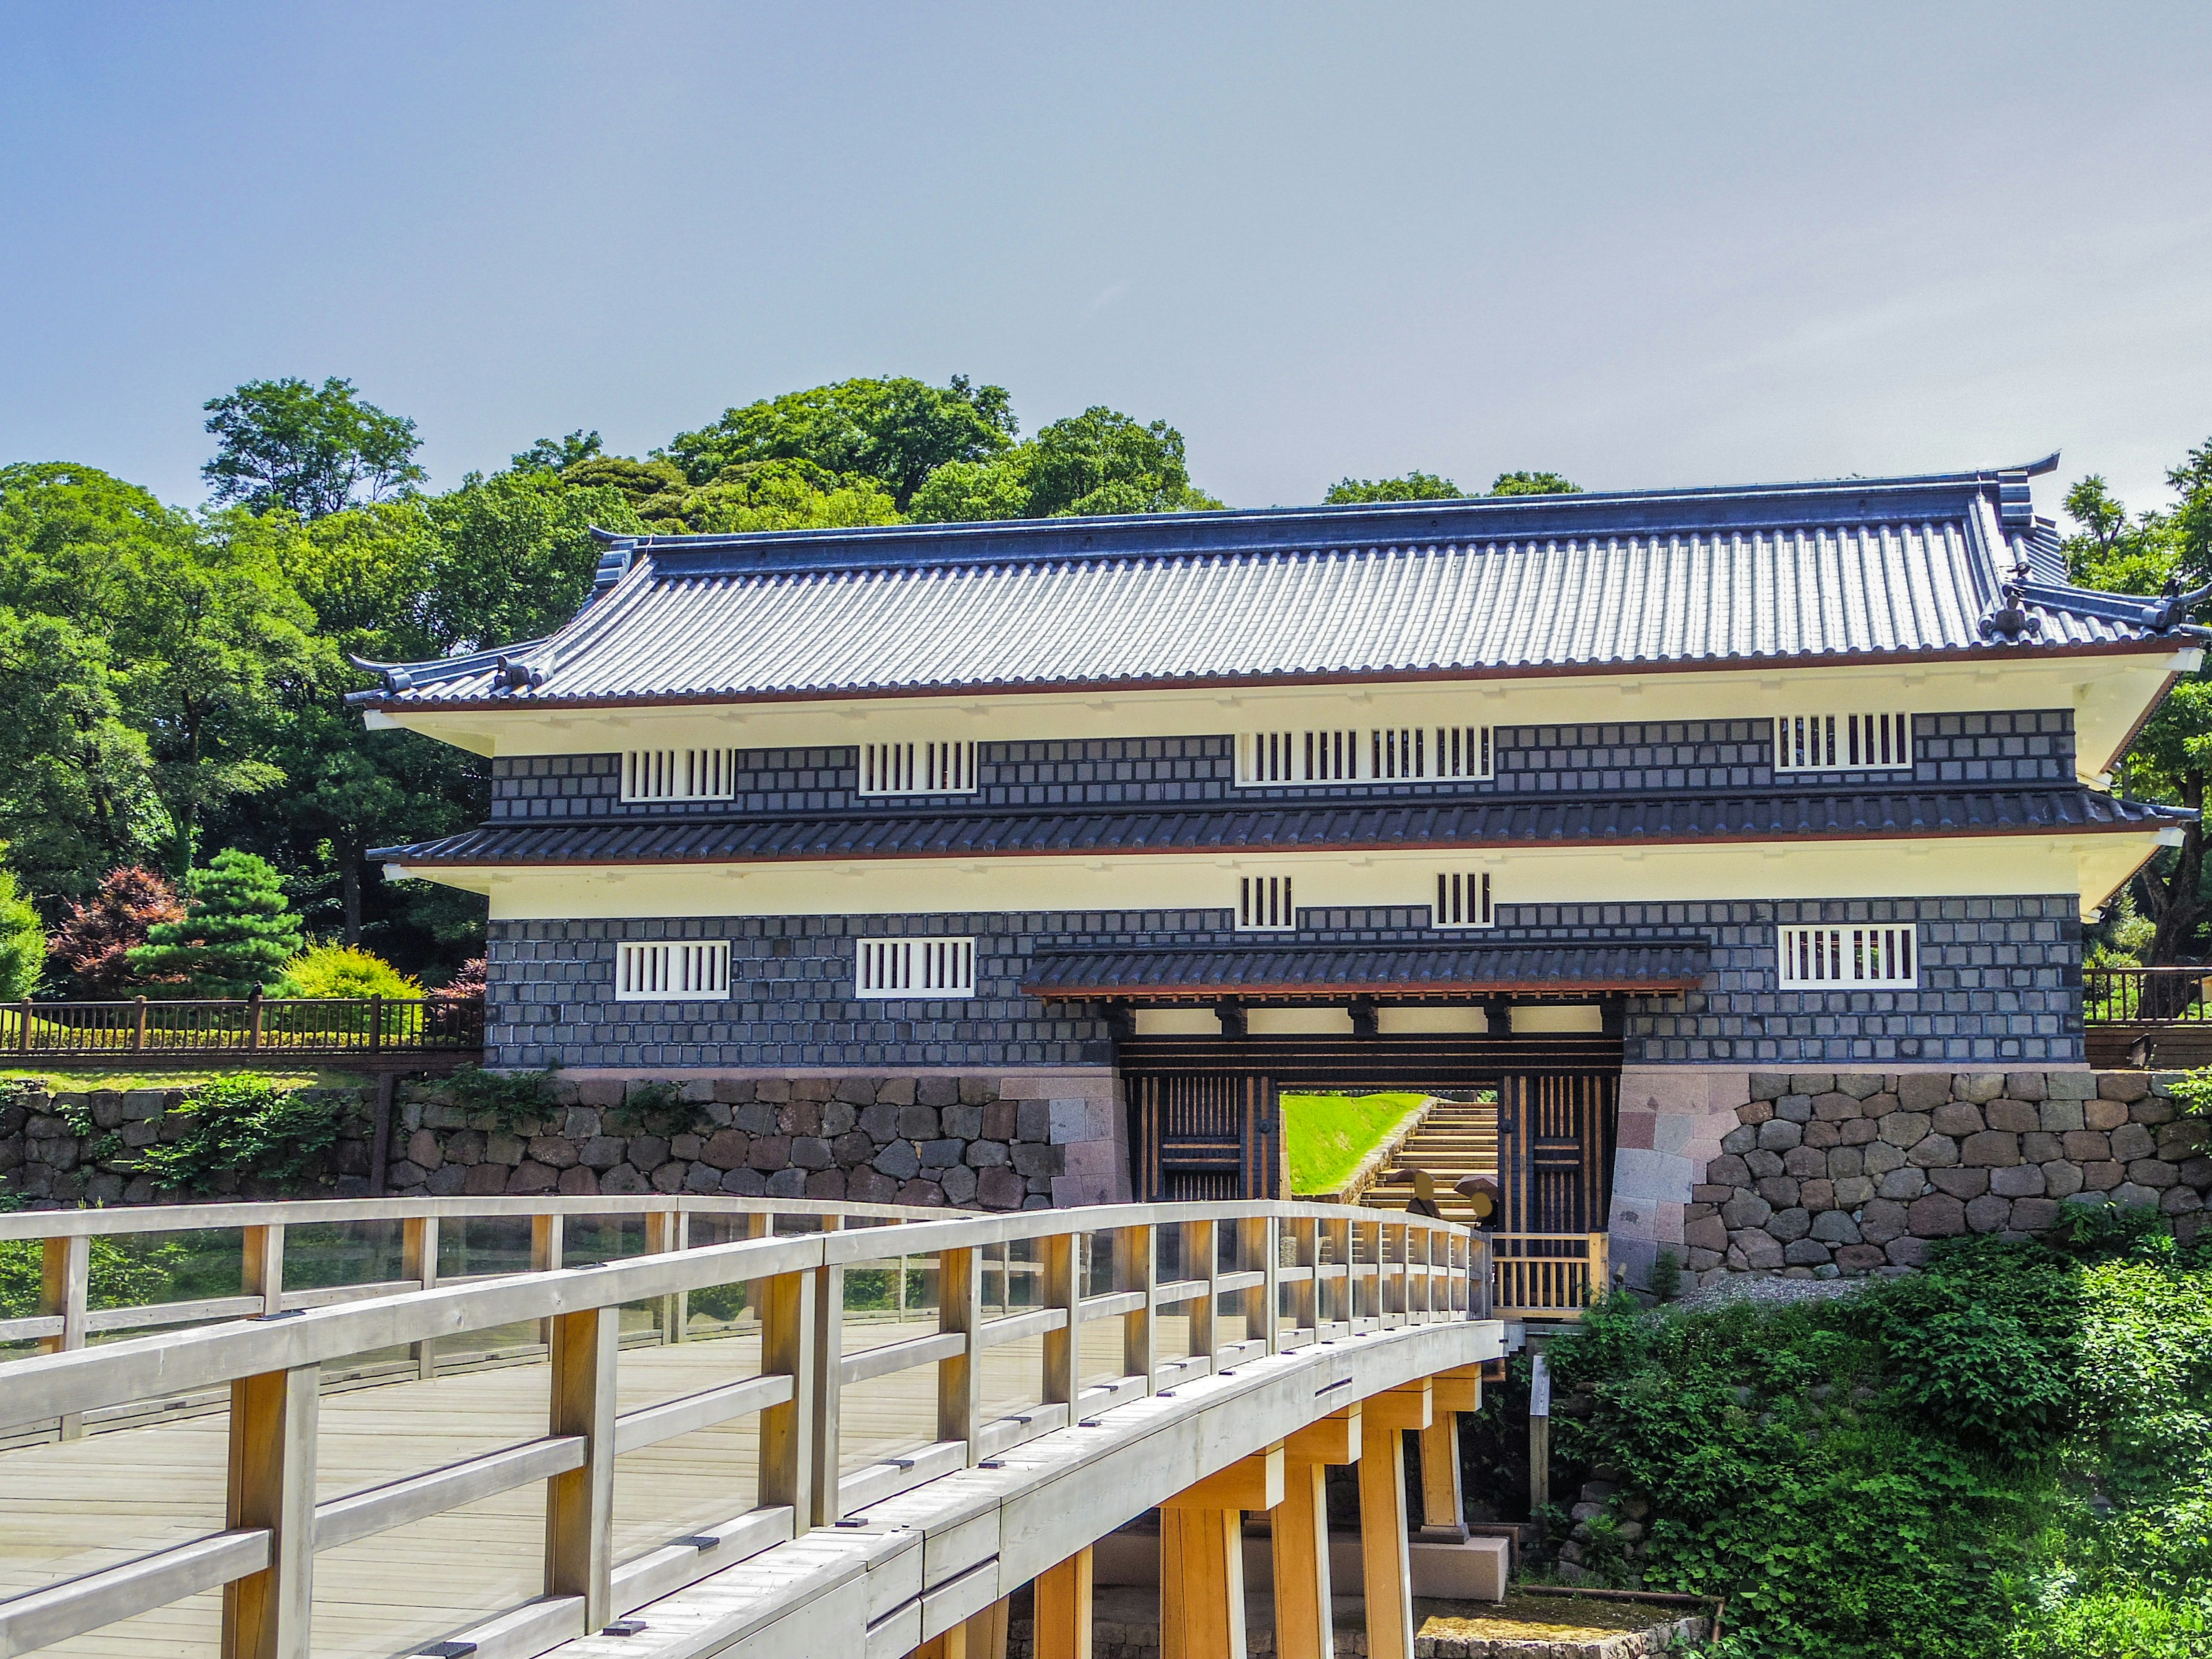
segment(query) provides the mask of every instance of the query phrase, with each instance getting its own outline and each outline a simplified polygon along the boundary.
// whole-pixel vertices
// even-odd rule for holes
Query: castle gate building
[[[450,660],[382,666],[366,715],[490,757],[492,817],[465,834],[380,851],[389,870],[489,896],[489,1063],[605,1077],[744,1080],[854,1105],[819,1136],[885,1132],[872,1160],[772,1175],[795,1194],[892,1199],[923,1182],[951,1201],[1001,1208],[1115,1199],[1273,1195],[1283,1180],[1279,1095],[1295,1087],[1496,1091],[1510,1226],[1539,1232],[1607,1229],[1632,1267],[1682,1238],[1682,1211],[1754,1073],[2059,1070],[2082,1066],[2081,926],[2187,818],[2111,793],[2116,757],[2202,646],[2179,602],[2074,590],[2028,483],[2039,467],[1801,485],[726,536],[610,538],[589,603],[553,636]],[[957,1149],[996,1110],[1017,1160],[977,1166]],[[928,1109],[931,1139],[899,1135],[901,1114]]]

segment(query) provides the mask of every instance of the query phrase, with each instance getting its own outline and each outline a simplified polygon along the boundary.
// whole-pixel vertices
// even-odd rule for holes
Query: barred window
[[[975,942],[973,937],[945,938],[863,938],[857,941],[855,995],[865,1000],[900,998],[968,999],[975,995]]]
[[[1439,872],[1437,877],[1437,895],[1432,924],[1438,928],[1486,928],[1492,925],[1492,879],[1490,872]]]
[[[977,792],[976,744],[973,742],[927,742],[865,743],[860,751],[860,793],[865,796],[935,795],[970,793]]]
[[[1238,931],[1292,931],[1296,926],[1291,876],[1241,877],[1237,925]]]
[[[1917,929],[1911,924],[1848,925],[1786,926],[1779,929],[1781,988],[1911,988],[1917,986]]]
[[[1237,782],[1253,787],[1323,785],[1359,781],[1487,780],[1493,775],[1492,728],[1482,726],[1407,726],[1389,727],[1267,732],[1242,734],[1237,739]]]
[[[1782,771],[1910,769],[1913,763],[1911,715],[1892,713],[1796,714],[1776,718],[1776,769]]]
[[[736,777],[735,750],[701,748],[629,750],[623,755],[621,799],[625,802],[733,799]]]
[[[617,1001],[725,1000],[730,992],[730,944],[726,941],[687,941],[662,943],[623,943],[617,945],[616,996]]]

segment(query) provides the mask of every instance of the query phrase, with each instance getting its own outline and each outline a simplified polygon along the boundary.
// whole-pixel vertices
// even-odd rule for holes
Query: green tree
[[[352,382],[331,376],[319,389],[299,379],[249,381],[204,405],[210,415],[204,429],[217,439],[217,453],[201,470],[216,504],[239,504],[256,513],[280,507],[306,520],[340,511],[362,499],[376,501],[411,488],[426,476],[413,458],[419,444],[414,422],[361,400]]]
[[[1220,502],[1190,486],[1182,434],[1162,420],[1145,425],[1116,410],[1096,405],[1082,414],[1048,424],[1036,436],[1029,517],[1084,514],[1154,513],[1220,507]]]
[[[2146,511],[2131,516],[2100,475],[2087,476],[2069,490],[2064,506],[2080,528],[2063,544],[2070,579],[2087,586],[2148,595],[2212,581],[2212,441],[2194,450],[2167,477],[2179,500],[2171,511]],[[2212,677],[2201,669],[2178,685],[2150,717],[2121,763],[2128,790],[2142,797],[2202,811],[2212,775]],[[2194,818],[2184,825],[2183,841],[2136,878],[2142,912],[2155,927],[2142,958],[2149,964],[2171,964],[2201,954],[2200,933],[2208,912],[2203,829]]]
[[[901,522],[897,504],[881,483],[867,474],[833,475],[805,461],[763,461],[728,466],[715,481],[690,491],[665,518],[656,503],[640,506],[641,517],[667,532],[732,532],[769,530],[840,528]]]
[[[580,428],[560,439],[540,438],[530,448],[511,457],[511,470],[519,472],[541,471],[561,472],[603,452],[601,434],[596,430],[586,432]]]
[[[587,596],[601,550],[590,533],[593,526],[643,534],[647,527],[621,489],[601,485],[574,487],[558,474],[534,471],[466,476],[460,488],[424,503],[436,544],[429,557],[423,622],[438,653],[507,644],[542,636],[571,618]]]
[[[133,969],[148,976],[183,975],[204,994],[238,996],[254,984],[273,981],[287,960],[300,952],[303,942],[276,869],[258,855],[230,848],[218,854],[194,883],[185,921],[156,924],[149,932],[149,943],[129,952]]]
[[[941,389],[912,378],[854,379],[730,409],[714,425],[675,436],[663,453],[696,484],[710,483],[734,465],[771,460],[804,460],[840,477],[858,474],[874,478],[886,489],[902,514],[931,471],[951,462],[982,460],[1009,447],[1018,430],[1004,388],[973,386],[965,376],[955,376]]]
[[[20,890],[15,872],[0,866],[0,1000],[15,1001],[31,995],[40,982],[46,955],[46,939],[36,908]],[[7,851],[5,843],[0,843],[0,854]]]
[[[1465,498],[1465,494],[1451,479],[1414,470],[1400,478],[1357,479],[1347,477],[1331,487],[1324,498],[1325,504],[1370,503]]]
[[[1030,515],[1036,450],[1034,445],[1022,444],[984,461],[951,461],[933,471],[911,499],[906,517],[918,523],[1019,520]]]
[[[1516,471],[1499,474],[1494,480],[1489,493],[1492,497],[1582,493],[1581,487],[1559,474],[1547,471]]]

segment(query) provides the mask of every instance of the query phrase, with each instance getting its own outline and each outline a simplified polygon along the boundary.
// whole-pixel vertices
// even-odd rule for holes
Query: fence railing
[[[1578,1320],[1585,1309],[1605,1294],[1610,1285],[1609,1238],[1607,1234],[1491,1233],[1486,1238],[1492,1262],[1492,1315],[1502,1319]]]
[[[1274,1202],[1127,1206],[956,1218],[870,1206],[732,1200],[576,1198],[220,1206],[0,1216],[0,1239],[40,1239],[48,1308],[9,1328],[55,1351],[0,1365],[0,1432],[195,1390],[228,1389],[228,1501],[222,1529],[0,1601],[0,1653],[23,1653],[222,1587],[222,1652],[295,1656],[309,1650],[316,1554],[533,1484],[544,1486],[543,1592],[483,1625],[487,1651],[537,1653],[805,1532],[1103,1410],[1251,1358],[1400,1327],[1478,1317],[1483,1245],[1464,1228],[1409,1215]],[[335,1360],[538,1321],[546,1334],[550,1410],[545,1433],[380,1486],[325,1496],[316,1481],[322,1367]],[[86,1252],[96,1234],[239,1226],[255,1318],[86,1347]],[[757,1485],[750,1503],[720,1524],[617,1561],[611,1514],[618,1456],[747,1416],[757,1421]],[[729,1380],[629,1411],[617,1407],[623,1308],[669,1305],[742,1286]],[[283,1284],[286,1228],[340,1219],[401,1224],[407,1237],[404,1278],[352,1289],[361,1300],[295,1310]],[[930,1366],[934,1423],[894,1456],[869,1443],[854,1468],[841,1454],[842,1390]],[[437,1283],[439,1228],[465,1216],[528,1216],[541,1271],[458,1284]],[[915,1259],[928,1259],[927,1329],[882,1325],[886,1341],[857,1343],[845,1314],[859,1275],[895,1269],[902,1294]],[[646,1215],[651,1254],[573,1268],[560,1267],[562,1224],[605,1213]],[[1037,1341],[1036,1403],[994,1418],[985,1409],[984,1355],[1031,1338]],[[754,1237],[689,1249],[686,1231],[703,1215],[733,1218]],[[1102,1322],[1113,1334],[1102,1372],[1086,1371],[1082,1331]],[[1000,1316],[988,1317],[984,1275],[994,1251],[1002,1266]],[[1188,1340],[1163,1342],[1163,1322],[1182,1325]]]
[[[2212,1024],[2212,1006],[2208,1006],[2207,986],[2212,984],[2212,969],[2201,966],[2087,968],[2083,970],[2084,1018],[2088,1024]]]
[[[270,1054],[325,1056],[462,1053],[482,1050],[485,1009],[481,998],[433,995],[417,999],[281,999],[255,994],[233,1000],[33,1001],[0,1004],[0,1061],[7,1057],[145,1056],[159,1057]]]

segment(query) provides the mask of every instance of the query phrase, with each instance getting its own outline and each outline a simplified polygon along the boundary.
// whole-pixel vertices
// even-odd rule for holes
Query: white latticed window
[[[1292,895],[1292,878],[1287,876],[1241,877],[1237,927],[1241,931],[1291,931],[1296,927]]]
[[[1909,769],[1913,764],[1911,716],[1904,713],[1790,714],[1776,719],[1776,769],[1782,771]]]
[[[964,999],[975,996],[975,939],[968,938],[861,939],[856,942],[856,994],[862,999],[915,998]]]
[[[623,755],[622,799],[625,801],[688,801],[731,799],[735,793],[736,751],[727,749],[670,749],[629,750]]]
[[[617,1001],[725,1000],[730,994],[730,945],[727,941],[685,941],[661,943],[622,943],[617,945],[616,990]]]
[[[975,742],[930,742],[865,743],[860,751],[860,793],[870,796],[962,794],[977,790]]]
[[[1780,927],[1780,983],[1783,988],[1821,989],[1915,987],[1917,983],[1916,928],[1911,924],[1844,924]]]
[[[1237,740],[1237,782],[1243,787],[1310,786],[1366,781],[1413,781],[1486,780],[1492,775],[1492,728],[1478,726],[1411,726],[1275,732],[1242,734]]]
[[[1433,915],[1433,925],[1440,928],[1486,928],[1492,926],[1492,878],[1489,872],[1441,872],[1437,876],[1437,896]]]

